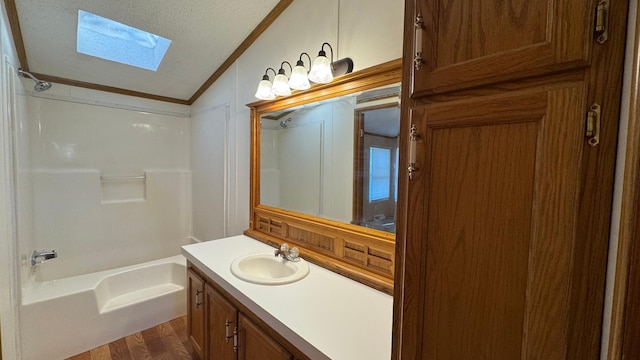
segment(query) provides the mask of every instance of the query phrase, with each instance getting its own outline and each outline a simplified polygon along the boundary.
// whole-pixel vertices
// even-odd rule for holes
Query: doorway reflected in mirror
[[[381,104],[358,106],[355,112],[354,165],[354,190],[353,223],[370,228],[395,233],[395,225],[397,196],[399,148],[399,128],[400,110],[396,102],[395,104]]]

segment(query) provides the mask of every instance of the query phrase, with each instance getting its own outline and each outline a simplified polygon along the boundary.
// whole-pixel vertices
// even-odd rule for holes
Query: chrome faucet
[[[44,263],[44,261],[52,259],[57,258],[57,253],[55,250],[47,251],[38,251],[34,250],[31,254],[30,263],[32,267],[38,264]]]
[[[277,257],[280,255],[284,259],[289,261],[296,262],[300,260],[299,254],[299,250],[296,246],[290,249],[288,244],[284,243],[280,246],[280,249],[276,249],[273,254]]]

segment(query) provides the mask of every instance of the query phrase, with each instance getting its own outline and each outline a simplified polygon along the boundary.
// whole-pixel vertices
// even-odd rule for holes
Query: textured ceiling
[[[173,98],[188,100],[221,65],[276,5],[279,0],[109,0],[15,0],[18,17],[20,23],[29,70],[35,73]],[[168,38],[172,42],[163,61],[156,72],[96,58],[76,52],[77,16],[80,9]]]

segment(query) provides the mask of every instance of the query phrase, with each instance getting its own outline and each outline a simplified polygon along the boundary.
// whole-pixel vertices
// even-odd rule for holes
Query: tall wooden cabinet
[[[405,20],[405,24],[413,34],[409,34],[408,45],[413,47],[411,57],[415,71],[411,71],[411,91],[413,96],[430,94],[467,88],[585,66],[590,60],[593,23],[594,2],[587,0],[520,0],[508,1],[454,0],[450,1],[428,0],[406,0],[407,5],[414,8]]]
[[[411,175],[402,176],[396,260],[394,357],[405,359],[598,359],[608,235],[620,94],[627,1],[611,2],[596,20],[597,1],[585,0],[406,0],[402,135],[401,144],[406,156],[401,160],[401,169],[411,168]],[[587,121],[599,129],[599,144],[590,147],[585,130]],[[608,22],[608,40],[600,44],[604,32],[593,24]]]

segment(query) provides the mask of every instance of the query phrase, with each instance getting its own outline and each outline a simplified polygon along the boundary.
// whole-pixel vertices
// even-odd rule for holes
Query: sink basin
[[[305,260],[301,259],[295,262],[285,260],[281,257],[275,257],[272,252],[269,253],[261,253],[248,255],[238,258],[231,263],[231,271],[233,275],[242,280],[256,284],[277,285],[291,283],[299,280],[305,277],[309,272],[309,265]]]

